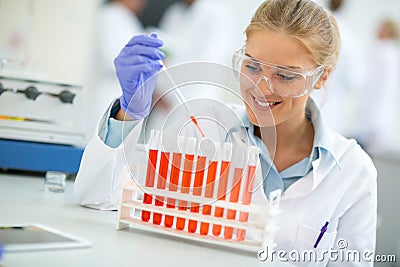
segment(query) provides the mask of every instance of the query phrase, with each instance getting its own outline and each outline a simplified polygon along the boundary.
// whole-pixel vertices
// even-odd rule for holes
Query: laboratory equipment
[[[237,203],[239,199],[239,195],[241,187],[242,178],[244,169],[244,165],[246,164],[244,157],[243,159],[242,157],[238,165],[234,167],[233,177],[230,195],[229,200],[229,202]],[[232,238],[233,232],[233,227],[227,226],[226,228],[225,226],[224,236],[227,240],[228,239]],[[232,220],[234,220],[236,216],[236,210],[234,209],[228,209],[227,214],[227,219]]]
[[[66,183],[66,174],[62,172],[52,171],[47,171],[45,177],[44,189],[45,191],[58,192],[63,192],[65,191]]]
[[[182,154],[178,152],[174,152],[173,154],[171,170],[170,176],[170,180],[168,190],[172,192],[176,192],[178,187],[179,177],[180,171],[180,167],[182,160]],[[166,214],[165,215],[165,226],[170,228],[173,225],[174,217],[170,215]],[[176,200],[174,198],[168,197],[167,200],[167,208],[174,209]]]
[[[274,218],[279,211],[280,190],[271,193],[270,202],[264,205],[253,203],[251,197],[254,190],[262,190],[254,185],[254,180],[261,180],[261,171],[257,177],[256,170],[259,165],[259,149],[255,147],[242,148],[232,151],[232,144],[226,143],[214,143],[215,154],[213,156],[198,149],[202,139],[197,140],[192,137],[179,137],[184,139],[184,146],[182,151],[165,151],[160,149],[159,153],[170,153],[172,157],[171,168],[165,168],[166,164],[159,158],[154,163],[149,155],[159,142],[154,138],[161,138],[162,134],[151,131],[149,145],[137,144],[147,148],[146,156],[150,165],[155,166],[154,177],[169,181],[169,186],[156,187],[152,185],[147,186],[147,175],[153,176],[153,172],[134,172],[127,165],[123,170],[123,180],[122,195],[118,215],[117,229],[132,227],[173,236],[247,250],[257,251],[266,247],[274,248],[273,238],[276,228]],[[163,199],[158,203],[143,200],[145,195]],[[215,226],[220,227],[219,235],[209,230]],[[142,220],[140,216],[144,211],[148,216],[148,221]],[[220,193],[214,194],[214,188],[220,188],[219,183],[223,183]],[[232,153],[236,155],[240,160],[233,160]],[[226,171],[229,167],[233,168],[233,172]],[[214,211],[220,207],[218,216]],[[141,169],[135,165],[134,170]],[[225,168],[221,167],[225,161]],[[226,195],[226,200],[221,198]]]
[[[192,123],[193,123],[200,133],[202,137],[205,137],[205,135],[199,124],[197,120],[190,109],[185,98],[178,87],[175,82],[172,78],[167,69],[165,66],[165,64],[161,61],[163,67],[162,68],[163,71],[172,85],[173,87],[173,91],[180,104],[183,105],[184,108],[186,112],[189,116]]]
[[[86,141],[86,133],[84,118],[84,94],[82,86],[54,82],[5,76],[0,76],[0,167],[7,169],[24,170],[44,172],[49,171],[58,171],[73,174],[77,173]]]
[[[253,147],[251,152],[249,154],[249,159],[245,181],[243,189],[242,202],[242,204],[249,205],[251,202],[253,190],[255,173],[257,165],[258,155],[258,148]],[[244,240],[246,232],[246,230],[244,229],[238,229],[236,234],[237,238],[237,240]],[[249,216],[248,212],[240,212],[239,219],[239,221],[243,222],[247,222]]]
[[[183,194],[188,194],[190,189],[192,173],[193,169],[194,156],[196,148],[196,138],[192,137],[188,137],[190,138],[187,138],[187,142],[185,145],[184,167],[183,171],[181,187],[181,191],[179,191]],[[185,226],[185,218],[178,217],[177,219],[176,228],[179,230],[183,230]],[[188,206],[188,202],[184,200],[180,200],[178,209],[183,211],[187,210]]]
[[[160,189],[165,189],[166,185],[167,173],[168,175],[169,159],[170,154],[171,153],[162,151],[161,154],[160,164],[158,177],[157,182],[157,188]],[[157,224],[161,224],[162,214],[156,213],[155,213],[153,216],[153,223]],[[160,196],[156,196],[155,203],[156,206],[163,206],[164,204],[164,197]]]
[[[220,144],[216,144],[216,156],[215,160],[210,160],[207,172],[207,176],[205,192],[205,198],[212,199],[213,199],[214,195],[214,191],[216,175],[218,166],[218,161],[220,154],[220,148],[221,150]],[[208,235],[209,229],[209,222],[202,221],[200,227],[200,234],[203,235]],[[204,215],[211,215],[212,206],[208,204],[204,204],[203,206],[202,213]]]
[[[59,93],[41,92],[38,90],[36,86],[29,86],[24,89],[22,88],[5,88],[1,82],[0,85],[0,96],[5,92],[9,92],[25,94],[26,98],[30,99],[34,101],[36,100],[38,96],[43,95],[47,95],[59,98],[59,100],[63,103],[68,103],[72,104],[74,99],[76,95],[68,90],[64,90]]]
[[[206,166],[206,162],[207,158],[205,156],[199,155],[198,155],[196,167],[195,172],[195,178],[194,182],[193,195],[197,196],[201,196],[204,179],[205,170]],[[196,232],[197,226],[197,221],[195,220],[189,220],[188,230],[192,233]],[[199,213],[200,209],[200,204],[198,203],[192,202],[190,206],[190,211],[195,213]]]
[[[148,157],[147,172],[146,177],[146,181],[145,185],[148,187],[153,187],[154,185],[155,178],[156,172],[156,167],[158,155],[159,143],[159,138],[158,136],[159,132],[157,132],[157,136],[154,131],[151,132],[150,141],[150,145]],[[147,204],[151,204],[152,202],[152,195],[145,193],[143,199],[143,203]],[[143,210],[142,213],[142,220],[146,222],[149,221],[150,217],[150,212]]]
[[[229,173],[230,169],[230,164],[232,153],[232,143],[224,143],[223,148],[223,152],[221,166],[220,177],[217,196],[218,200],[225,200],[226,196],[226,192],[228,184]],[[214,224],[213,229],[213,233],[215,236],[219,236],[221,232],[221,225]],[[223,217],[224,209],[220,207],[216,207],[215,209],[215,213],[214,213],[216,217]]]

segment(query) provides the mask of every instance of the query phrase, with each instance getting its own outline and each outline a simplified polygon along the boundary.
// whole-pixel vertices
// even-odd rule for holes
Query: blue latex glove
[[[157,35],[155,33],[148,35],[145,34],[134,36],[121,51],[114,61],[117,76],[122,89],[122,95],[120,99],[121,108],[133,119],[137,120],[146,117],[150,111],[152,97],[155,87],[157,78],[156,75],[162,66],[159,60],[166,58],[164,54],[159,48],[164,44],[161,40],[157,39]]]

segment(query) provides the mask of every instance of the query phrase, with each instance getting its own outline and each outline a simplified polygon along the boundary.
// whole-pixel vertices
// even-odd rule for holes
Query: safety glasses
[[[246,88],[258,87],[263,80],[267,83],[270,91],[277,95],[284,97],[290,97],[294,98],[303,96],[307,94],[311,91],[315,84],[321,76],[324,70],[324,66],[321,65],[314,69],[310,70],[294,70],[288,67],[276,65],[271,63],[263,62],[245,55],[246,46],[244,46],[233,54],[232,62],[234,71],[242,86]]]

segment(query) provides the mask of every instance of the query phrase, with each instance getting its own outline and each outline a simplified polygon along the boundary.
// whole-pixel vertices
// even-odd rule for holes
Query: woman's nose
[[[263,76],[259,79],[259,80],[256,86],[260,90],[263,95],[272,95],[273,93],[270,83],[267,77]]]

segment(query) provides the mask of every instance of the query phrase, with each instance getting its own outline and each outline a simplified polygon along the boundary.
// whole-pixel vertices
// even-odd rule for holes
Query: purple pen
[[[4,246],[0,244],[0,261],[2,257],[2,256],[4,252]]]
[[[321,231],[314,245],[314,248],[318,248],[317,247],[324,234],[327,230],[327,225],[328,227],[329,222],[326,222],[324,226],[321,229]]]

